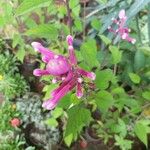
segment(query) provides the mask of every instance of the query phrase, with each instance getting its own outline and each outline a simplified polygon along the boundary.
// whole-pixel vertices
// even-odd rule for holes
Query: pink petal
[[[35,69],[33,72],[33,75],[38,76],[46,75],[50,75],[50,73],[46,70],[39,69]]]
[[[122,19],[126,17],[124,8],[123,11],[122,9],[119,13],[119,18]]]
[[[68,35],[66,39],[68,44],[69,45],[73,45],[73,37],[70,35]]]
[[[43,62],[48,63],[50,59],[51,58],[47,56],[43,56],[42,59]]]
[[[116,31],[114,29],[113,30],[111,26],[108,27],[109,32],[111,32],[115,34],[116,34]]]
[[[126,39],[127,41],[133,43],[131,44],[135,44],[136,41],[137,40],[128,36]]]
[[[63,87],[67,85],[69,81],[73,78],[73,73],[71,72],[70,71],[67,75],[67,76],[63,81],[61,85],[56,89],[51,92],[51,94],[54,98],[55,94],[56,96],[57,94]]]
[[[56,104],[57,105],[61,98],[65,96],[70,90],[74,88],[74,84],[75,84],[74,80],[70,80],[72,81],[68,82],[68,84],[65,84],[67,85],[63,87],[57,94],[58,95],[56,95],[51,99],[48,100],[43,103],[42,107],[47,108],[45,109],[50,110],[54,108],[55,108]]]
[[[123,33],[121,37],[122,39],[126,39],[128,37],[128,33]]]
[[[136,41],[137,40],[132,38],[131,43],[134,44],[135,44]]]
[[[79,75],[80,74],[84,76],[93,80],[97,79],[96,78],[96,77],[95,73],[91,72],[88,72],[80,68],[78,68]]]
[[[50,59],[54,57],[54,52],[53,52],[50,50],[42,46],[42,44],[38,42],[32,42],[31,44],[32,46],[35,50],[36,51],[40,52],[42,55],[46,56]]]
[[[50,74],[58,76],[64,74],[65,74],[70,70],[70,66],[71,67],[66,58],[60,55],[59,56],[59,57],[52,59],[50,59],[46,67],[46,69]]]
[[[83,91],[82,84],[78,82],[77,81],[77,85],[76,94],[78,98],[81,98],[83,95]]]
[[[76,65],[77,64],[77,60],[75,54],[73,46],[70,45],[68,48],[69,52],[69,59],[71,64]]]

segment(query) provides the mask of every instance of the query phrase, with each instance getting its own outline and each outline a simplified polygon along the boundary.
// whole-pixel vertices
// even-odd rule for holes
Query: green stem
[[[135,18],[136,20],[136,24],[137,30],[138,34],[137,32],[139,40],[140,44],[142,44],[141,33],[139,25],[138,15],[137,14]]]
[[[69,7],[69,0],[66,0],[66,5],[68,18],[68,24],[70,31],[71,36],[72,34],[72,22],[71,15],[71,11]]]
[[[85,20],[86,11],[85,13],[86,2],[84,2],[83,13],[83,42],[85,39],[85,27],[86,29]]]
[[[149,42],[149,47],[150,45],[150,2],[148,5],[148,30]]]

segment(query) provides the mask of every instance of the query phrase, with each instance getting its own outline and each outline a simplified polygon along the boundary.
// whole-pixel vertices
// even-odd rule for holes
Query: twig
[[[117,72],[117,64],[115,64],[114,67],[113,72],[115,76]]]

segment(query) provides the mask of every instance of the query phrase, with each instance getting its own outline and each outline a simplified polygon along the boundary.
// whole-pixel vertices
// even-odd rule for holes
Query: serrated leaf
[[[14,48],[19,44],[20,46],[23,42],[20,35],[19,34],[15,34],[13,38],[12,47]]]
[[[136,124],[134,129],[135,133],[140,140],[147,146],[147,132],[145,127],[146,126],[140,123],[138,123]]]
[[[113,64],[116,64],[120,62],[122,57],[122,51],[118,51],[120,50],[115,46],[109,46],[109,50],[110,50],[112,54],[112,58]]]
[[[107,37],[103,35],[99,35],[103,42],[107,45],[111,44],[111,40]]]
[[[76,27],[77,30],[81,32],[83,30],[83,26],[81,20],[77,19],[75,19],[74,23]]]
[[[72,9],[78,5],[79,4],[79,0],[69,0],[69,5],[70,9]]]
[[[57,27],[56,29],[55,25],[49,24],[43,24],[36,26],[28,30],[27,30],[25,34],[29,36],[41,37],[40,38],[42,37],[47,38],[51,38],[53,40],[57,38],[58,34]]]
[[[62,115],[63,111],[63,109],[58,107],[56,107],[51,113],[52,116],[56,119]]]
[[[99,20],[96,18],[94,18],[91,23],[92,27],[96,30],[100,30],[102,24],[101,24],[100,20]]]
[[[71,145],[73,138],[73,134],[71,133],[65,137],[64,140],[65,142],[68,147]]]
[[[70,108],[67,113],[68,113],[68,119],[67,123],[64,137],[65,141],[65,142],[69,147],[72,142],[72,140],[74,140],[81,131],[83,127],[88,125],[90,123],[91,119],[91,114],[89,110],[81,107],[80,105],[76,105],[76,106]]]
[[[51,1],[52,0],[24,0],[19,6],[16,11],[16,14],[17,16],[25,14],[34,10],[35,9],[42,7],[45,7],[49,5]]]
[[[96,74],[96,81],[95,79],[96,86],[102,90],[107,89],[109,86],[109,82],[115,80],[114,75],[113,77],[113,72],[109,69],[105,69],[107,70],[97,71]]]
[[[145,98],[145,99],[150,101],[150,91],[146,91],[142,93],[142,97]]]
[[[136,84],[140,83],[140,79],[141,80],[139,75],[138,75],[134,73],[129,73],[129,76],[132,82]]]
[[[55,118],[49,118],[51,119],[47,119],[45,122],[46,124],[53,127],[57,127],[58,125],[58,123]]]
[[[23,62],[25,55],[25,49],[22,47],[20,47],[16,54],[16,57],[22,62]]]
[[[87,42],[83,43],[80,49],[81,49],[81,53],[83,57],[86,64],[91,68],[96,67],[94,66],[98,66],[99,63],[98,62],[96,58],[98,57],[96,57],[97,55],[97,48],[95,40],[91,39],[90,38]]]
[[[114,103],[112,95],[108,92],[104,90],[99,92],[98,92],[95,99],[96,99],[96,103],[99,109],[104,113],[106,113],[108,110],[113,104]]]
[[[68,94],[61,99],[58,104],[57,107],[62,107],[60,108],[68,109],[68,107],[72,104],[71,99],[71,94],[70,93]]]
[[[72,13],[73,13],[73,15],[75,15],[73,16],[74,18],[79,17],[80,9],[81,8],[80,5],[78,5],[72,9]],[[75,16],[75,17],[74,16]]]

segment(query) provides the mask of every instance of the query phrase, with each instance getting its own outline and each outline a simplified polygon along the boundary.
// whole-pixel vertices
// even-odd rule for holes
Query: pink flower
[[[120,11],[118,17],[119,15],[119,19],[117,19],[119,20],[112,18],[113,23],[114,23],[119,27],[115,30],[111,27],[112,26],[108,27],[109,31],[115,34],[115,35],[119,35],[122,39],[132,43],[133,45],[136,41],[136,39],[130,37],[129,35],[130,29],[126,27],[125,26],[126,20],[127,22],[127,17],[125,13],[125,10],[122,10]]]
[[[54,108],[56,108],[55,107],[63,96],[64,96],[70,91],[76,87],[76,94],[78,98],[81,98],[83,95],[83,90],[84,92],[83,85],[84,77],[86,77],[92,80],[95,80],[96,76],[93,72],[89,72],[82,69],[77,65],[77,61],[74,50],[73,45],[73,37],[70,35],[68,35],[67,38],[68,48],[69,56],[67,57],[60,55],[55,54],[53,51],[48,49],[44,47],[39,43],[37,42],[33,42],[32,45],[34,49],[42,54],[42,59],[46,64],[45,70],[39,69],[35,69],[32,73],[36,76],[51,75],[54,77],[52,81],[52,83],[60,82],[60,83],[59,87],[54,90],[53,90],[51,94],[52,98],[49,99],[45,101],[44,102],[42,106],[46,109],[50,110]]]
[[[16,118],[14,118],[11,120],[10,121],[12,127],[17,127],[21,124],[20,119]]]

